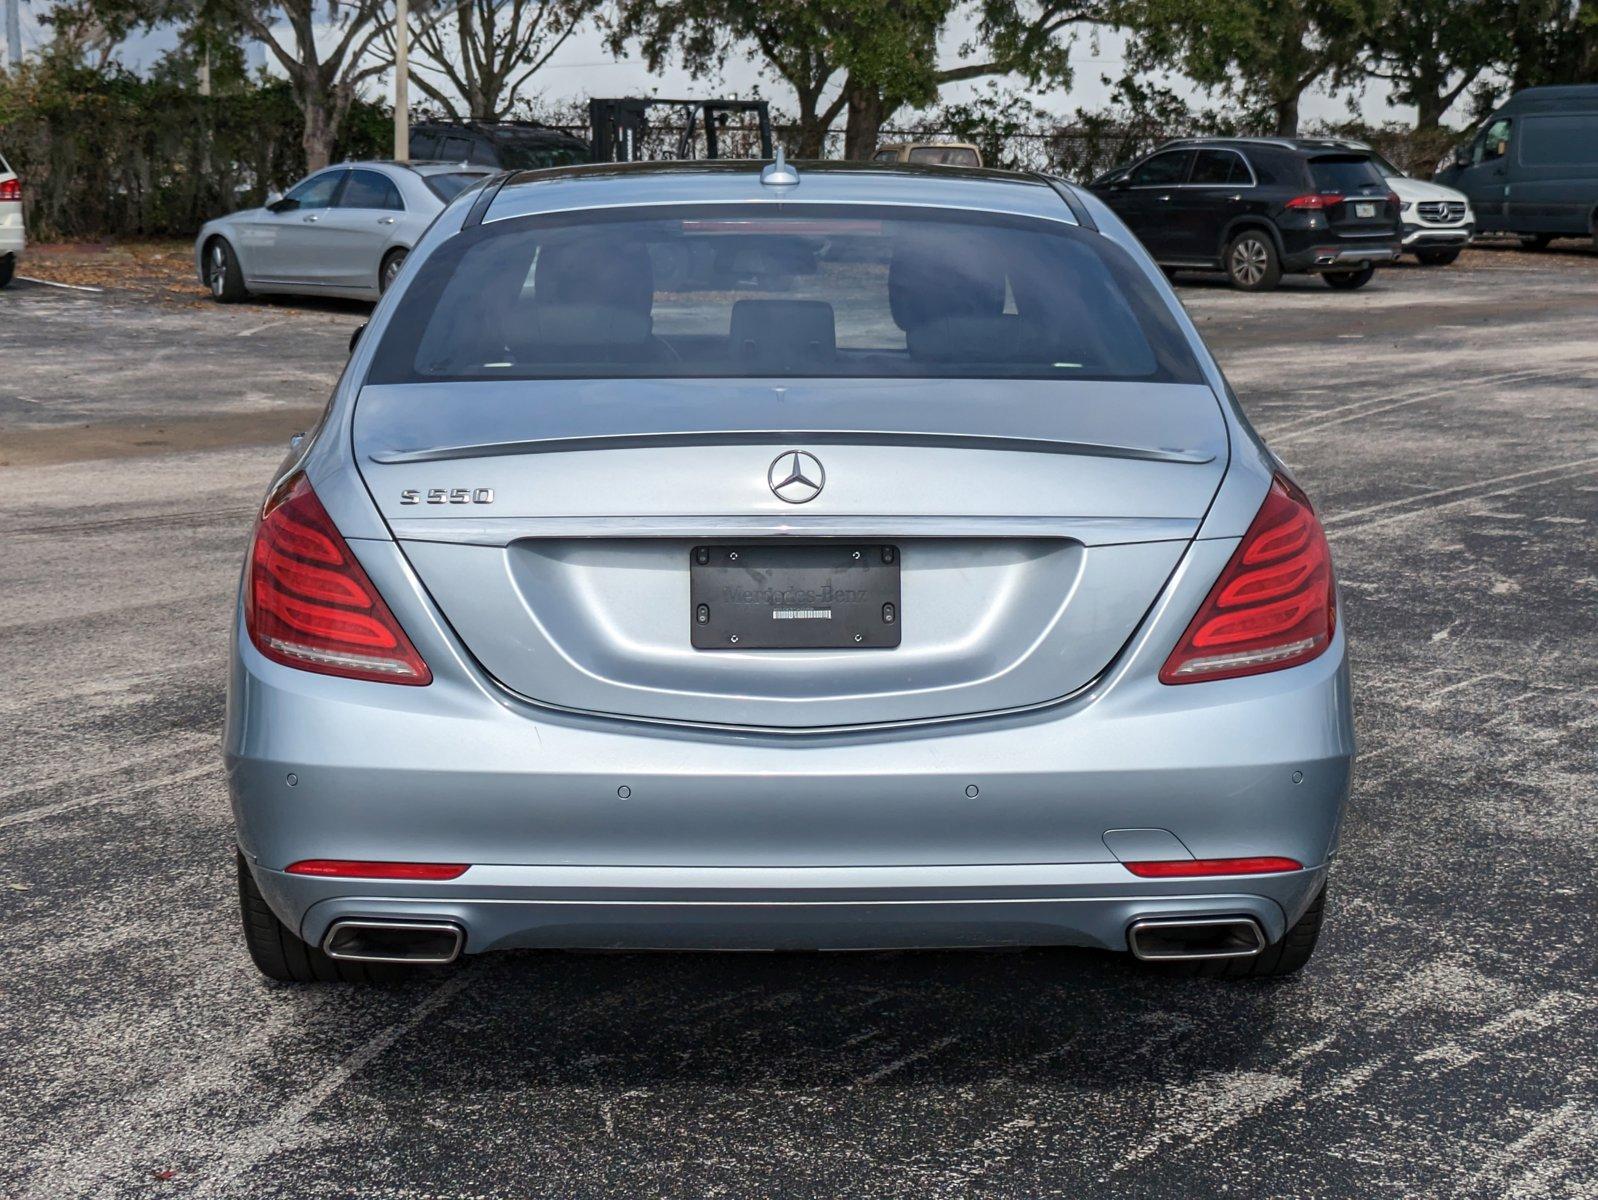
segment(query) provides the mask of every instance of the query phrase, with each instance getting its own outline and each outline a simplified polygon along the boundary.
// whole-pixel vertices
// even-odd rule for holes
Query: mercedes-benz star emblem
[[[825,472],[819,460],[812,454],[796,450],[782,452],[768,468],[768,482],[773,492],[779,499],[792,504],[801,504],[814,499],[823,489],[825,482]]]

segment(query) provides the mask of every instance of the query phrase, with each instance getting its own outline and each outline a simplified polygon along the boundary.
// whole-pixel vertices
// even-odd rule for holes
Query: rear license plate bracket
[[[897,546],[879,543],[802,545],[700,545],[689,551],[691,645],[702,650],[786,649],[882,649],[898,647],[901,640],[900,550]]]

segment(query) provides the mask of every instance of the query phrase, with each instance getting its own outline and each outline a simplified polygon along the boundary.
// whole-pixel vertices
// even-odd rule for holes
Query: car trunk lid
[[[808,381],[711,380],[583,380],[367,386],[355,412],[355,451],[370,491],[424,585],[479,664],[509,690],[548,706],[651,720],[796,730],[948,718],[1045,704],[1088,685],[1118,653],[1174,569],[1215,493],[1227,463],[1226,429],[1215,396],[1203,385],[954,380]],[[693,645],[690,564],[697,548],[750,545],[894,548],[902,588],[895,647],[697,650]],[[813,455],[826,473],[819,495],[791,504],[773,492],[772,464],[793,449]]]

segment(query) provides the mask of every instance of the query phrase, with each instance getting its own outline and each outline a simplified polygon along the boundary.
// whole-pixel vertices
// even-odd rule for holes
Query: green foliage
[[[207,98],[199,95],[182,63],[170,63],[146,80],[113,65],[101,71],[49,59],[0,76],[0,145],[24,182],[30,232],[40,238],[128,234],[187,234],[215,215],[260,202],[268,191],[283,188],[304,174],[301,115],[285,82],[243,82]],[[340,148],[347,158],[386,155],[391,147],[390,117],[385,107],[358,102]]]

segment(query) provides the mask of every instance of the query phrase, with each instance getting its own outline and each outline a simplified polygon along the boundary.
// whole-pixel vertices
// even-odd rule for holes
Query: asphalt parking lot
[[[501,955],[389,990],[269,987],[250,968],[236,930],[228,811],[218,751],[230,602],[254,507],[288,436],[316,418],[363,307],[280,302],[232,308],[20,284],[0,295],[0,938],[0,1195],[20,1197],[866,1197],[1598,1197],[1598,991],[1594,985],[1594,853],[1598,815],[1598,255],[1472,251],[1452,269],[1387,269],[1365,291],[1338,294],[1309,279],[1262,297],[1195,280],[1180,290],[1252,416],[1318,502],[1337,558],[1354,658],[1360,763],[1319,954],[1301,977],[1271,986],[1152,976],[1121,956],[1084,952],[852,955]]]

